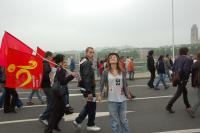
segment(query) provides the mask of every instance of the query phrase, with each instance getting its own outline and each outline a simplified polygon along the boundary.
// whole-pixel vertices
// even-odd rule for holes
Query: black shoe
[[[14,109],[15,110],[4,110],[4,113],[16,113],[18,112]]]
[[[53,133],[52,130],[51,130],[48,128],[46,128],[44,132],[45,133]]]
[[[58,126],[53,129],[59,132],[62,130],[58,127]]]
[[[155,88],[154,87],[153,85],[149,85],[148,83],[148,87],[151,89]]]
[[[175,111],[173,111],[170,107],[166,107],[166,109],[168,112],[172,114],[173,113],[175,113]]]
[[[67,115],[75,113],[67,107],[66,106],[65,113]]]
[[[69,110],[73,111],[75,109],[70,106],[66,108],[70,109]]]

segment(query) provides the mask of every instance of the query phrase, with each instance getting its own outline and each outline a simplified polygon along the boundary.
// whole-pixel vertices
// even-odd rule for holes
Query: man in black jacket
[[[51,52],[47,51],[45,55],[45,59],[47,59],[43,61],[43,76],[41,86],[45,95],[46,95],[47,103],[47,107],[43,114],[41,115],[39,119],[43,124],[48,125],[48,120],[50,113],[52,101],[52,91],[51,87],[50,76],[51,68],[49,62],[47,60],[51,61],[53,58],[53,54]]]
[[[155,77],[155,68],[153,54],[153,50],[151,50],[148,52],[147,61],[147,67],[151,75],[150,79],[147,85],[151,88],[154,88],[154,85],[153,85]]]
[[[95,121],[96,109],[96,104],[95,87],[95,77],[92,60],[93,60],[94,53],[94,49],[92,47],[88,47],[86,50],[86,57],[81,60],[80,65],[80,72],[81,80],[79,83],[79,85],[80,87],[85,89],[84,95],[86,98],[87,102],[85,106],[79,115],[75,120],[73,123],[76,127],[81,128],[81,125],[82,121],[86,118],[87,114],[88,116],[87,130],[90,131],[100,131],[101,129],[101,128],[96,126],[94,122]]]

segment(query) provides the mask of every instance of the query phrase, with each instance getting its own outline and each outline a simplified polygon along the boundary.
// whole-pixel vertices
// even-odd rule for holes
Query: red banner
[[[42,59],[36,56],[29,54],[13,49],[11,49],[9,48],[7,56],[6,75],[6,87],[15,88],[34,89],[39,89],[41,85],[43,69],[43,66]]]
[[[32,54],[33,50],[28,46],[18,39],[13,36],[7,32],[5,32],[5,33],[2,40],[0,52],[0,66],[6,66],[6,58],[8,51],[9,48],[16,49],[16,50],[31,54]]]
[[[45,55],[45,51],[38,47],[37,48],[37,56],[39,56],[43,57],[44,59]],[[39,54],[40,55],[38,55],[38,54]]]

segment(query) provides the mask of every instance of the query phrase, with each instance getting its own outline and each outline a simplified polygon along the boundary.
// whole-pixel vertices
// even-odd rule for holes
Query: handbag
[[[52,87],[53,92],[58,96],[64,96],[67,92],[66,88],[64,87],[66,86],[61,85],[59,79],[58,81],[58,76],[59,72],[57,70],[55,77],[54,76],[54,81]]]
[[[173,72],[172,77],[172,84],[175,88],[177,86],[180,81],[180,77],[179,72]]]

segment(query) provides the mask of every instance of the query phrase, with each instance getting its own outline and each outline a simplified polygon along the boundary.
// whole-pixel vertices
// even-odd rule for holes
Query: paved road
[[[174,114],[170,114],[165,111],[165,107],[170,98],[176,90],[176,88],[171,87],[167,90],[164,90],[161,86],[161,90],[157,91],[148,88],[146,85],[147,80],[143,79],[129,82],[129,85],[131,89],[137,97],[134,101],[128,101],[128,110],[127,115],[129,122],[130,133],[152,133],[156,132],[173,133],[200,133],[200,115],[199,111],[195,119],[190,118],[186,112],[182,99],[182,97],[178,100],[174,106],[176,113]],[[0,133],[43,133],[44,127],[38,120],[40,113],[44,111],[46,105],[40,105],[36,97],[32,101],[36,104],[32,106],[26,106],[28,91],[19,90],[20,97],[23,101],[24,105],[24,109],[20,110],[15,114],[4,114],[2,110],[0,110]],[[75,108],[75,113],[72,115],[64,116],[64,119],[60,123],[60,127],[63,131],[59,133],[85,133],[87,132],[85,128],[86,124],[86,121],[84,122],[81,130],[77,130],[73,125],[72,122],[82,107],[84,102],[76,86],[76,83],[72,83],[69,85],[70,91],[70,101],[71,105]],[[111,132],[107,107],[107,102],[105,101],[101,103],[98,103],[97,112],[96,124],[102,128],[101,133],[111,133]],[[192,104],[197,100],[196,95],[196,90],[192,89],[188,83],[189,96],[189,100]]]

